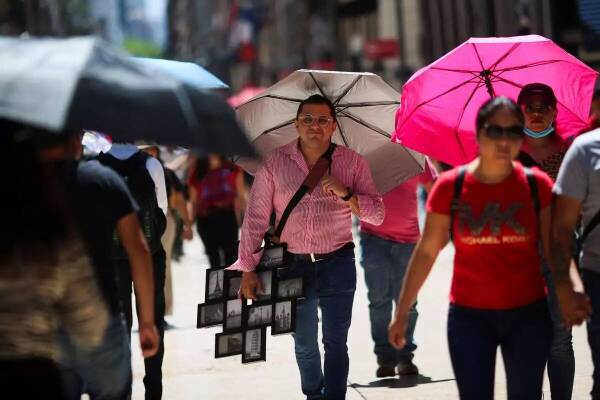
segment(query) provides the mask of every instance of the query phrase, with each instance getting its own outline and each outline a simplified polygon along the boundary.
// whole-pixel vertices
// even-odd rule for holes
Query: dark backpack
[[[455,216],[454,206],[460,199],[467,168],[468,167],[464,165],[458,168],[456,180],[454,182],[454,188],[451,211],[450,214],[450,237],[453,241],[453,234],[452,230]],[[524,171],[530,188],[531,196],[534,204],[535,214],[539,220],[540,206],[537,183],[532,170],[528,167],[524,167]]]
[[[155,184],[146,167],[146,162],[150,156],[145,153],[139,151],[127,159],[121,160],[109,154],[102,153],[97,157],[100,163],[113,169],[123,178],[132,194],[139,206],[138,215],[142,229],[150,250],[152,254],[162,248],[161,239],[163,233],[166,227],[166,218],[163,212],[158,205],[155,188]],[[116,231],[113,235],[113,241],[114,257],[121,259],[128,257],[123,247]]]

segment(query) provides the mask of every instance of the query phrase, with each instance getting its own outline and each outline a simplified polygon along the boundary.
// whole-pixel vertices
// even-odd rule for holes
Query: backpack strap
[[[600,211],[599,209],[588,224],[584,229],[579,239],[581,243],[582,244],[589,235],[594,228],[599,224],[600,224]]]
[[[528,167],[524,167],[524,171],[529,185],[532,198],[534,205],[535,212],[538,219],[539,219],[541,206],[540,205],[538,187],[536,179],[532,169]]]
[[[450,213],[450,238],[453,242],[453,228],[455,216],[456,210],[455,212],[455,207],[461,196],[462,190],[467,169],[467,165],[464,165],[459,167],[457,171],[457,175],[454,182],[454,189]]]

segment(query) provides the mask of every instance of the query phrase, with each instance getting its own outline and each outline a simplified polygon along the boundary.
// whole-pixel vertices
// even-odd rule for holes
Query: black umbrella
[[[176,145],[229,155],[253,155],[254,151],[236,120],[234,111],[218,96],[195,88],[146,67],[97,38],[84,37],[65,39],[32,39],[0,38],[0,117],[52,131],[92,130],[106,133],[118,142],[132,142],[136,140],[148,140],[167,145]]]

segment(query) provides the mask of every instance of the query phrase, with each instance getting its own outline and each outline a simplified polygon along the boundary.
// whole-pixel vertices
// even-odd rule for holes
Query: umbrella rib
[[[291,124],[296,120],[294,119],[292,119],[287,121],[268,129],[264,131],[260,134],[254,139],[251,141],[253,142],[255,141],[262,136],[269,133],[284,127]]]
[[[498,65],[501,62],[507,58],[516,48],[520,46],[521,43],[515,43],[508,51],[493,64],[490,68],[491,71],[495,71],[495,69]]]
[[[478,51],[477,48],[474,43],[471,43],[473,47],[475,53],[480,64],[482,71],[486,69],[485,68],[483,64],[482,60]]]
[[[316,86],[320,92],[323,97],[328,98],[322,89],[311,71],[310,73],[309,71],[309,75],[313,80]]]
[[[391,135],[377,127],[369,123],[354,115],[345,112],[341,112],[339,113],[343,115],[368,128],[379,134],[388,138],[391,138]]]
[[[342,108],[344,109],[354,107],[364,107],[373,106],[394,105],[398,105],[401,103],[398,101],[393,101],[363,102],[359,103],[355,103],[337,104],[336,107]]]
[[[433,66],[428,69],[435,70],[445,71],[452,72],[456,72],[474,74],[479,74],[479,71],[466,70],[458,69],[435,67],[433,67]]]
[[[267,94],[262,96],[251,99],[236,107],[234,108],[238,110],[240,106],[244,105],[244,106],[252,102],[262,99],[266,98],[270,98],[287,101],[300,103],[302,100],[276,95],[271,94]]]
[[[362,77],[362,75],[358,75],[350,85],[349,84],[347,88],[333,103],[335,107],[339,102],[340,102],[343,97],[349,93],[349,92],[356,84]]]
[[[478,90],[486,84],[482,82],[480,82],[474,89],[465,103],[465,104],[461,112],[454,130],[453,131],[456,140],[462,152],[465,159],[467,158],[466,153],[463,146],[461,141],[460,140],[458,132],[459,127],[465,112],[470,102],[474,96],[477,91]]]
[[[562,60],[546,60],[544,61],[540,61],[533,63],[529,64],[525,64],[517,66],[500,69],[498,69],[492,72],[504,72],[522,69],[540,66],[559,62],[564,61]]]
[[[344,143],[346,147],[349,147],[348,143],[343,130],[342,127],[342,125],[338,123],[338,128],[340,132],[340,136],[341,136]]]

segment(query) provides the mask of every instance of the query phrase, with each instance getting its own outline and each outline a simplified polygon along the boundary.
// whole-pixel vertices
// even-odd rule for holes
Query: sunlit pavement
[[[267,362],[241,365],[241,356],[214,359],[214,336],[221,328],[196,329],[196,306],[204,300],[204,281],[207,262],[201,242],[196,238],[185,246],[185,257],[173,265],[175,313],[170,320],[177,328],[166,332],[163,371],[164,399],[185,399],[222,400],[303,399],[299,386],[298,372],[293,353],[293,342],[291,336],[267,336]],[[357,264],[358,284],[354,305],[353,319],[349,337],[350,373],[347,399],[458,399],[457,393],[447,348],[445,328],[453,250],[450,245],[442,252],[419,298],[419,318],[415,335],[419,346],[414,358],[422,375],[408,378],[379,380],[375,378],[376,364],[370,336],[366,290],[361,267]],[[574,330],[574,339],[576,358],[576,373],[573,399],[587,399],[591,384],[592,367],[585,329],[581,327]],[[133,339],[134,399],[143,399],[143,364],[135,334]],[[496,383],[496,399],[506,399],[505,381],[499,353]],[[548,383],[544,383],[544,399],[550,399]]]

